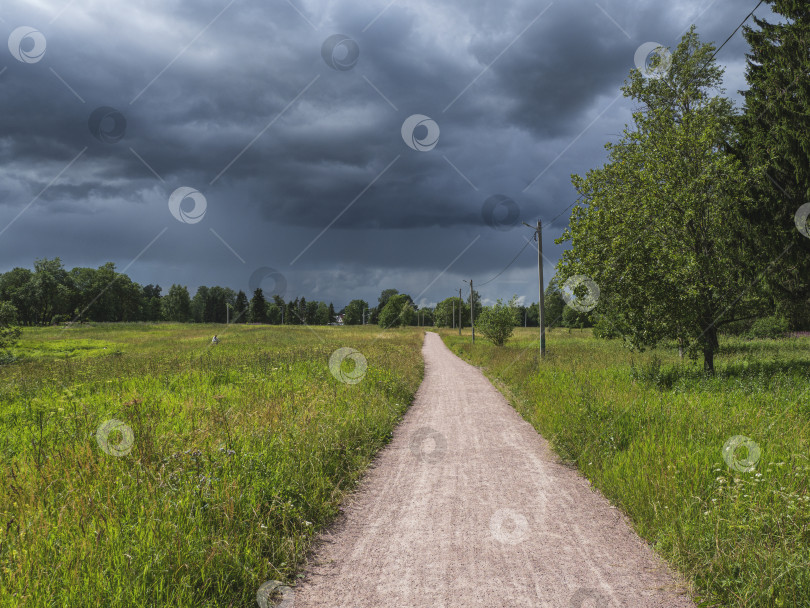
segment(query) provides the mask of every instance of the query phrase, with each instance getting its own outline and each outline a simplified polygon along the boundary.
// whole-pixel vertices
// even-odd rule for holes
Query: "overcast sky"
[[[66,266],[98,266],[110,260],[139,283],[186,284],[193,293],[202,283],[247,290],[256,284],[273,293],[275,280],[260,268],[275,268],[286,281],[286,296],[333,301],[338,308],[357,296],[374,303],[381,289],[395,287],[425,306],[456,293],[465,278],[481,285],[506,267],[532,234],[520,221],[544,220],[545,274],[548,281],[562,249],[555,244],[576,198],[569,176],[602,164],[605,142],[617,139],[633,108],[619,93],[640,45],[651,41],[673,48],[692,22],[702,39],[720,44],[757,3],[739,0],[558,0],[357,0],[24,0],[0,6],[0,33],[10,41],[0,49],[0,271],[31,266],[35,257],[61,257]],[[529,245],[506,272],[480,289],[485,301],[514,294],[537,301],[536,251]],[[745,43],[739,32],[718,55],[731,97],[744,87]]]

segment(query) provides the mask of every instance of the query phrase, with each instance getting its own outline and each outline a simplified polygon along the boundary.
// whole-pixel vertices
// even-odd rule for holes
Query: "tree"
[[[314,317],[314,324],[319,325],[328,325],[331,321],[330,314],[330,310],[326,303],[318,301],[317,306]]]
[[[17,321],[22,325],[34,325],[37,321],[37,314],[32,289],[32,282],[33,274],[30,270],[18,267],[0,276],[0,301],[8,301],[14,306],[17,312]]]
[[[330,302],[328,309],[329,318],[328,323],[332,323],[334,322],[336,317],[335,310],[334,306],[332,302]]]
[[[140,318],[144,321],[148,321],[152,322],[161,320],[162,316],[161,303],[161,286],[151,284],[142,288],[141,311]]]
[[[378,303],[377,310],[380,311],[384,308],[390,298],[400,293],[397,289],[390,288],[382,291],[378,299]]]
[[[16,344],[21,334],[21,330],[17,325],[17,311],[11,302],[0,302],[0,363],[10,361],[12,358],[8,350]]]
[[[437,304],[433,312],[433,320],[437,327],[458,327],[459,319],[459,309],[462,308],[461,316],[469,321],[469,307],[461,300],[457,296],[444,299]],[[464,311],[466,311],[466,317],[464,317]]]
[[[397,294],[388,298],[379,315],[378,324],[385,329],[392,327],[410,325],[415,318],[415,312],[410,297],[404,294]]]
[[[501,299],[497,300],[496,304],[490,307],[485,307],[480,314],[475,320],[475,326],[483,336],[497,346],[503,346],[506,341],[511,337],[518,322],[517,296],[513,296],[511,300],[505,305]]]
[[[241,289],[237,294],[234,302],[233,319],[233,323],[246,323],[247,321],[249,309],[249,304],[246,295]]]
[[[740,237],[763,270],[763,279],[780,313],[789,317],[795,329],[810,329],[810,243],[808,227],[802,232],[797,228],[795,218],[800,207],[810,202],[810,89],[807,85],[810,69],[810,4],[794,0],[767,0],[773,11],[786,17],[777,24],[754,16],[756,28],[745,27],[744,35],[751,48],[747,58],[746,78],[750,89],[743,92],[745,103],[740,123],[740,144],[734,150],[751,170],[761,169],[762,177],[754,185],[755,206],[741,210],[745,223],[740,231]]]
[[[544,322],[547,327],[559,327],[563,325],[563,317],[566,306],[565,301],[559,287],[557,277],[553,277],[550,281],[544,292]],[[535,311],[535,319],[539,313]],[[539,320],[535,323],[539,326]]]
[[[755,286],[756,270],[738,240],[740,209],[752,203],[747,189],[750,181],[738,160],[724,150],[724,142],[731,138],[734,119],[731,101],[719,95],[722,71],[712,59],[713,45],[700,43],[693,27],[684,37],[671,57],[671,68],[659,79],[646,79],[635,69],[623,88],[624,94],[643,105],[633,113],[635,128],[626,127],[619,143],[607,145],[610,160],[604,167],[589,171],[585,178],[575,175],[571,180],[586,204],[573,210],[569,226],[558,242],[571,241],[557,267],[560,280],[586,274],[605,295],[598,300],[599,312],[622,323],[617,329],[633,347],[641,349],[667,339],[682,339],[694,356],[702,350],[706,372],[713,373],[718,327],[751,314],[761,303]]]
[[[344,314],[344,325],[362,325],[364,312],[368,307],[367,301],[358,299],[353,300],[346,306]]]
[[[267,323],[267,310],[265,297],[261,288],[257,288],[254,293],[250,303],[250,321],[253,323]]]
[[[187,287],[175,284],[170,287],[168,294],[162,298],[163,318],[169,321],[180,322],[188,322],[191,318],[191,303],[189,293]]]

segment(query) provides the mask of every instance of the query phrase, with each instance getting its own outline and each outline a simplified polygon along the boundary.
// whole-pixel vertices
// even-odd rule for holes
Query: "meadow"
[[[350,490],[375,453],[389,440],[393,427],[409,405],[422,377],[422,331],[415,328],[382,332],[375,328],[191,325],[101,325],[26,329],[16,353],[20,362],[0,367],[0,606],[97,606],[254,607],[257,589],[268,579],[292,584],[315,534],[336,516],[341,498]],[[364,356],[330,360],[337,348],[355,348]],[[212,335],[219,334],[222,342],[211,346]]]
[[[724,336],[714,378],[703,375],[701,362],[681,361],[674,345],[634,354],[617,341],[596,340],[589,330],[556,329],[547,334],[547,358],[539,361],[538,329],[519,329],[512,341],[499,348],[479,339],[472,346],[468,331],[461,337],[453,330],[441,330],[442,337],[454,352],[483,369],[527,421],[546,437],[563,460],[572,464],[631,519],[636,531],[690,581],[699,605],[717,607],[810,607],[810,381],[810,337],[756,341]]]

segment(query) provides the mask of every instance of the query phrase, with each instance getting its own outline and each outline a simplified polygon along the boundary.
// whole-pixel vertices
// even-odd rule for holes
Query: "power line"
[[[758,4],[754,8],[737,27],[732,33],[714,52],[707,63],[710,63],[719,52],[731,39],[747,21],[754,13],[765,0],[760,0]]]
[[[531,242],[529,239],[520,250],[504,268],[497,274],[486,282],[479,284],[479,288],[484,286],[493,281],[506,271],[517,259]]]

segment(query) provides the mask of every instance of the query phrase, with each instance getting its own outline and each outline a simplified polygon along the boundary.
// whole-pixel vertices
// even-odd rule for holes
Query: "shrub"
[[[502,346],[511,336],[515,327],[518,323],[518,311],[516,305],[516,296],[514,296],[506,305],[499,298],[494,306],[485,308],[475,321],[475,326],[483,336],[497,346]]]
[[[753,323],[748,333],[749,337],[754,339],[759,338],[768,338],[773,339],[785,337],[789,328],[788,322],[785,318],[777,316],[771,316],[759,319]]]

